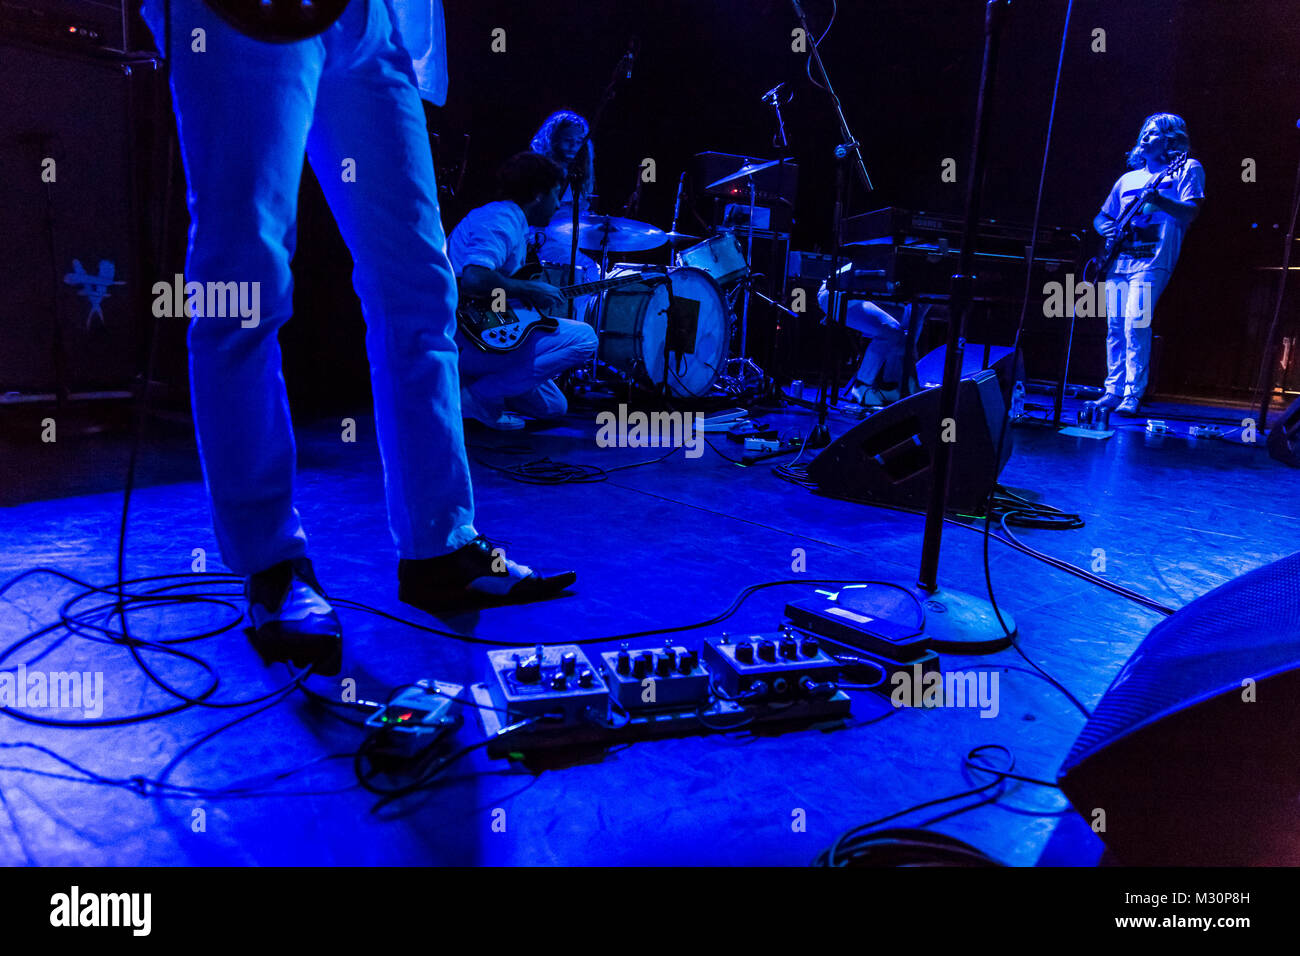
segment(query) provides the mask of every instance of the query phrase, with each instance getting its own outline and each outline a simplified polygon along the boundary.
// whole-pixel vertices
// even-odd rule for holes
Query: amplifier
[[[153,51],[151,36],[138,12],[139,0],[0,0],[0,30],[11,37],[64,48],[121,54]]]

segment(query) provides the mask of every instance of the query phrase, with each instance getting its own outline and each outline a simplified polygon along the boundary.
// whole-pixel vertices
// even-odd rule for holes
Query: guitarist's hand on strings
[[[535,308],[544,313],[564,310],[566,306],[566,299],[560,289],[543,281],[531,280],[516,280],[517,289],[516,294]]]

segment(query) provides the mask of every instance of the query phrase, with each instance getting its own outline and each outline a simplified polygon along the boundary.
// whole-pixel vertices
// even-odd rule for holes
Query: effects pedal
[[[364,725],[381,732],[375,750],[393,756],[408,757],[431,744],[440,736],[456,728],[460,722],[458,715],[452,712],[453,706],[460,703],[463,686],[439,681],[421,680],[416,685],[406,688],[368,717]]]
[[[787,626],[778,634],[757,634],[735,638],[727,636],[706,639],[701,657],[714,676],[715,687],[726,697],[746,704],[778,700],[827,699],[835,695],[841,666],[822,649],[817,638],[811,635],[800,635]]]
[[[699,652],[668,644],[656,649],[628,649],[625,645],[617,651],[605,651],[602,656],[601,671],[610,688],[610,700],[629,714],[657,710],[696,708],[709,702],[710,674],[699,661]]]
[[[486,682],[494,705],[508,712],[507,720],[511,722],[526,718],[549,718],[561,723],[582,723],[590,712],[606,714],[609,689],[578,645],[537,645],[532,648],[504,649],[487,651],[488,673]]]
[[[1146,429],[1147,434],[1155,436],[1163,436],[1170,434],[1170,429],[1165,421],[1161,420],[1148,420],[1146,424]]]

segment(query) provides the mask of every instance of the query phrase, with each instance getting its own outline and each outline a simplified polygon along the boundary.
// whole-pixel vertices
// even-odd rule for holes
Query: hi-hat
[[[581,249],[590,251],[633,252],[648,251],[662,246],[669,239],[663,231],[647,223],[620,217],[588,215],[579,218],[578,244]],[[567,246],[571,243],[572,225],[570,221],[554,222],[546,229],[548,237]]]

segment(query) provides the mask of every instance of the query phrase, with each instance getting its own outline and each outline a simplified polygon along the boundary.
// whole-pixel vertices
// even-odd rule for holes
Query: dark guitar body
[[[203,0],[209,7],[240,33],[257,40],[274,43],[293,43],[316,36],[328,29],[343,13],[350,0]]]

